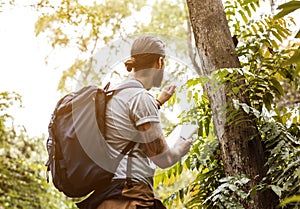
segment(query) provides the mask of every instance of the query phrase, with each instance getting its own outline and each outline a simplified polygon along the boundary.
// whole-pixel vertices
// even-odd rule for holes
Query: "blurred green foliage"
[[[48,208],[52,209],[57,208],[72,208],[72,204],[70,201],[66,201],[66,198],[53,189],[46,181],[46,174],[44,165],[45,159],[45,147],[43,142],[43,138],[34,138],[27,136],[25,128],[14,125],[14,119],[12,115],[8,114],[9,110],[13,108],[21,108],[21,96],[13,92],[0,92],[0,162],[0,208],[10,209],[19,208]]]

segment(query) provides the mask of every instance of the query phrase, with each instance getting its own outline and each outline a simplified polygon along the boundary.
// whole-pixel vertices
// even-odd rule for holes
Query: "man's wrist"
[[[160,108],[163,104],[157,99],[156,100],[158,108],[159,110]]]

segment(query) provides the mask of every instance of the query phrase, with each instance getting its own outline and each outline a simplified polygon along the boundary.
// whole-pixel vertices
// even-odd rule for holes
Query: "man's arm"
[[[147,156],[158,166],[161,168],[166,168],[171,166],[174,164],[183,156],[189,151],[191,144],[191,139],[185,140],[181,138],[171,140],[176,140],[175,146],[170,149],[166,141],[161,128],[160,123],[146,123],[137,127],[141,134],[145,143],[146,151]]]

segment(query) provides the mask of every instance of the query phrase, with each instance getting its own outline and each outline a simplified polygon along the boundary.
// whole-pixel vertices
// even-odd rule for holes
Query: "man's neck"
[[[152,87],[152,79],[147,78],[143,77],[134,77],[134,79],[140,82],[146,90],[150,90]]]
[[[147,75],[146,76],[143,72],[139,71],[135,71],[137,72],[134,72],[133,78],[142,83],[143,87],[147,90],[150,90],[153,86],[152,87],[153,83],[153,78],[152,73]]]

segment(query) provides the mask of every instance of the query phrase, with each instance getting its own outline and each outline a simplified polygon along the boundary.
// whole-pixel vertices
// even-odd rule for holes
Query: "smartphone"
[[[173,147],[177,139],[181,138],[186,140],[187,139],[191,138],[193,135],[198,129],[198,125],[187,124],[183,124],[175,127],[172,131],[166,138],[167,144],[168,142],[169,147]]]

